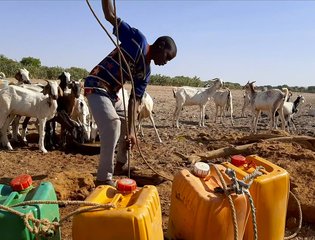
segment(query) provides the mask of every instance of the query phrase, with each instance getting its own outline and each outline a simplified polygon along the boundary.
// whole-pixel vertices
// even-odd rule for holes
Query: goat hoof
[[[39,149],[43,152],[41,153],[46,153],[49,152],[45,149]]]
[[[7,145],[7,149],[10,151],[13,151],[13,149],[11,145]]]

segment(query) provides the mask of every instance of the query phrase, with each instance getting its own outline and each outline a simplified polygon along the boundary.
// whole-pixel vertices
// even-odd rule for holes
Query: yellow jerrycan
[[[111,204],[112,207],[105,209],[99,209],[91,211],[86,211],[74,216],[72,228],[72,234],[73,240],[163,240],[162,217],[159,195],[155,186],[147,185],[141,188],[137,188],[135,180],[125,178],[118,181],[116,188],[107,185],[99,186],[87,197],[85,201],[102,204]],[[82,210],[87,207],[81,207]]]
[[[220,193],[215,190],[219,187],[223,187],[218,175],[213,166],[210,168],[208,164],[200,162],[195,164],[194,168],[190,171],[186,169],[179,171],[174,177],[172,186],[171,201],[167,237],[170,240],[180,239],[183,240],[201,240],[210,239],[227,240],[234,239],[234,227],[232,215],[232,209],[229,203],[228,198],[224,193]],[[232,193],[231,196],[235,206],[238,229],[238,239],[242,239],[245,231],[245,227],[250,213],[250,207],[248,199],[243,193],[239,195]],[[225,173],[226,168],[218,163],[216,166],[221,173],[227,185],[231,184],[230,178]]]
[[[245,157],[241,155],[236,155],[231,157],[231,162],[225,162],[221,164],[235,171],[238,179],[241,179],[251,173],[259,166],[263,166],[262,175],[255,178],[249,190],[253,199],[256,210],[256,216],[258,236],[258,240],[277,240],[284,239],[287,207],[290,189],[289,176],[287,171],[272,163],[256,155],[252,155]],[[254,233],[251,215],[249,220],[248,220],[243,240],[250,240],[254,239]]]

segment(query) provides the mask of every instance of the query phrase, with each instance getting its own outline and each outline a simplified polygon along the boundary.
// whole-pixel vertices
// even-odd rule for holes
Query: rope
[[[243,193],[248,197],[251,208],[252,220],[254,235],[254,239],[257,240],[258,238],[258,234],[256,216],[256,209],[254,205],[254,202],[251,195],[249,191],[249,189],[255,178],[262,175],[262,172],[259,170],[263,170],[264,168],[263,166],[259,166],[255,168],[254,172],[251,173],[246,176],[241,180],[237,180],[236,175],[234,170],[228,169],[226,170],[228,175],[231,177],[233,183],[232,187],[236,192]]]
[[[126,124],[125,125],[126,129],[126,133],[129,133],[128,121],[127,117],[125,99],[126,99],[124,90],[124,86],[123,75],[121,59],[122,57],[122,52],[120,48],[119,41],[119,37],[118,24],[116,10],[116,2],[117,1],[113,0],[114,6],[115,25],[117,34],[116,37],[116,46],[118,50],[119,48],[118,54],[119,52],[118,56],[120,69],[121,82],[122,88],[122,92],[124,111],[124,116]],[[127,152],[127,156],[128,172],[128,176],[130,179],[130,158],[131,158],[130,154],[130,150],[128,148]],[[132,90],[133,88],[134,89],[134,84],[133,79],[129,65],[127,63],[126,67],[127,66],[132,85]],[[135,96],[135,94],[134,90],[133,91],[133,96]],[[135,108],[135,104],[134,102],[134,106]]]
[[[291,239],[295,237],[301,229],[302,227],[302,210],[301,205],[298,199],[292,191],[290,191],[290,195],[293,197],[296,202],[298,206],[299,216],[299,223],[298,227],[294,233],[288,236],[285,236],[284,239],[285,240]]]
[[[258,233],[256,217],[256,208],[255,208],[253,199],[249,191],[248,190],[244,190],[245,195],[248,197],[251,208],[252,220],[254,235],[254,239],[258,240]]]
[[[65,220],[75,215],[80,213],[98,209],[111,209],[117,207],[113,204],[102,204],[90,202],[82,201],[72,201],[50,200],[33,200],[27,201],[21,203],[15,204],[9,207],[0,204],[0,209],[7,211],[20,217],[23,221],[27,229],[33,234],[37,236],[41,236],[47,238],[52,237]],[[70,213],[65,217],[59,220],[59,222],[52,222],[47,219],[36,219],[32,213],[28,213],[24,214],[12,208],[15,207],[29,205],[34,205],[36,204],[47,204],[70,205],[77,205],[90,206],[83,209],[78,209]],[[30,224],[32,221],[32,225]]]
[[[230,193],[234,192],[237,194],[241,194],[243,193],[248,197],[251,208],[252,219],[254,234],[254,239],[257,240],[258,238],[258,234],[256,218],[256,209],[254,205],[254,202],[250,194],[249,189],[254,179],[262,174],[263,173],[259,171],[265,168],[261,167],[263,166],[258,166],[253,173],[249,174],[242,179],[244,180],[239,180],[237,179],[235,171],[231,169],[227,168],[225,172],[231,179],[232,184],[228,187],[227,187],[222,175],[219,170],[217,170],[215,166],[215,168],[217,173],[220,173],[219,177],[221,182],[224,181],[223,188],[224,193],[228,196],[227,194],[232,194]],[[222,194],[222,189],[220,188],[216,188],[215,191],[217,192],[221,192]],[[236,211],[233,203],[232,211]],[[234,215],[233,218],[233,224],[235,224],[234,221]],[[212,164],[210,164],[214,166],[216,165]],[[236,217],[235,215],[235,219],[236,221]],[[236,233],[237,233],[236,229],[235,232]]]
[[[118,50],[119,54],[119,60],[120,62],[122,57],[122,59],[126,65],[128,70],[128,74],[129,74],[133,92],[132,93],[134,97],[134,101],[135,99],[135,94],[134,83],[131,71],[129,65],[126,60],[122,52],[118,43],[118,30],[117,26],[116,7],[115,0],[114,1],[114,11],[117,34],[117,44],[112,38],[107,30],[97,16],[94,11],[88,0],[86,0],[87,4],[88,4],[89,8],[99,24],[106,33],[107,35]],[[135,130],[136,138],[136,145],[138,149],[140,155],[142,159],[145,163],[153,172],[162,177],[170,181],[172,181],[172,179],[163,175],[159,173],[152,167],[150,165],[145,158],[140,148],[138,141],[136,128],[135,123],[135,121],[132,122],[133,126]],[[124,91],[122,92],[124,105],[126,123],[127,129],[127,133],[129,132],[128,129],[127,119],[126,114],[126,109],[125,102]],[[128,151],[128,160],[127,158],[128,164],[128,176],[130,179],[130,151]],[[121,67],[120,69],[121,72]],[[121,75],[122,77],[122,72]],[[135,100],[134,102],[135,105]],[[121,62],[120,65],[121,66]]]
[[[224,193],[228,199],[232,212],[232,218],[234,230],[234,240],[238,240],[238,227],[236,215],[236,209],[229,191],[228,190],[227,186],[222,174],[219,170],[215,164],[210,163],[211,166],[214,167],[214,168],[216,172],[219,177],[220,180],[223,187],[223,188]]]

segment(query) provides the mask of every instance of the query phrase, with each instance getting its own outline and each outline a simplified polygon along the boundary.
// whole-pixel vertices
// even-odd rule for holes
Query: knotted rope
[[[233,192],[239,195],[244,193],[247,197],[249,201],[251,208],[252,219],[254,232],[254,239],[257,240],[258,238],[256,218],[256,209],[254,205],[254,202],[250,194],[249,189],[255,178],[263,174],[259,171],[264,168],[262,166],[258,166],[253,173],[250,174],[244,177],[242,181],[237,179],[235,171],[231,169],[227,168],[225,172],[231,179],[232,184],[229,186],[227,186],[225,181],[221,173],[217,168],[215,164],[211,164],[214,168],[218,175],[222,184],[223,188],[219,187],[215,189],[215,192],[223,193],[228,197],[230,206],[231,206],[232,212],[234,231],[234,239],[237,240],[238,238],[238,228],[236,216],[236,212],[234,204],[230,195]],[[247,183],[245,182],[250,181]]]
[[[109,209],[116,208],[116,204],[102,204],[90,202],[82,201],[72,201],[50,200],[30,200],[32,201],[27,201],[13,205],[8,207],[9,206],[0,205],[0,210],[4,210],[20,217],[23,221],[26,227],[29,231],[31,233],[38,237],[43,237],[47,238],[53,236],[64,221],[73,216],[80,213],[98,209],[102,209],[106,210]],[[28,213],[24,214],[12,208],[14,207],[30,205],[34,205],[36,204],[47,204],[70,205],[79,205],[88,206],[88,207],[76,210],[70,213],[58,222],[52,222],[47,219],[36,219],[32,213]]]

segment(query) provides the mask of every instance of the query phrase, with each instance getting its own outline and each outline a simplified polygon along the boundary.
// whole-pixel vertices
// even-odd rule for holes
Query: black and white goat
[[[59,85],[63,92],[63,93],[67,94],[71,92],[71,91],[68,86],[71,82],[71,74],[69,72],[63,71],[58,77],[58,78],[60,81]]]
[[[16,74],[15,73],[15,78],[18,82],[17,85],[23,84],[23,83],[27,84],[31,84],[30,78],[29,75],[29,71],[27,69],[23,68],[21,70],[20,68]]]
[[[299,109],[300,106],[305,102],[305,98],[301,95],[299,95],[294,102],[284,102],[283,109],[284,117],[288,132],[290,132],[291,131],[290,126],[290,122],[292,122],[293,129],[295,132],[296,128],[296,127],[293,119],[294,115],[298,113]],[[279,114],[278,111],[277,111],[275,115],[277,120],[278,119]],[[277,121],[276,119],[276,123]]]

